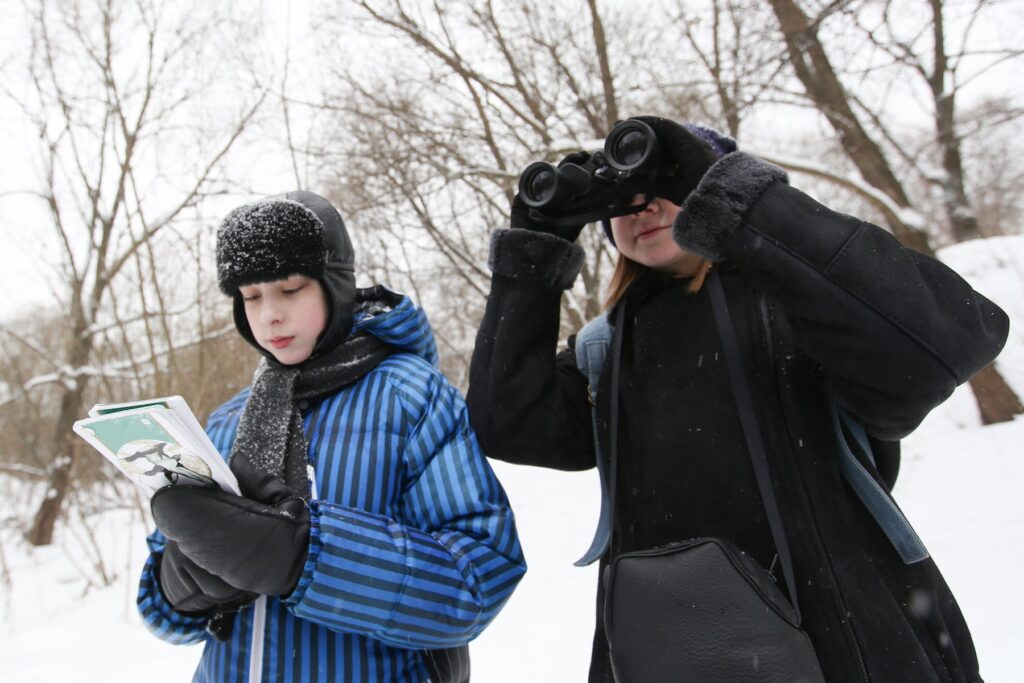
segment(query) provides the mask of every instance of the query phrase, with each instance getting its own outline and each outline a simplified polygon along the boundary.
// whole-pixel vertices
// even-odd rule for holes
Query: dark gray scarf
[[[307,461],[307,444],[303,430],[302,417],[298,402],[324,396],[351,384],[367,373],[393,352],[393,348],[365,331],[349,336],[331,351],[294,366],[286,366],[267,358],[263,359],[255,372],[251,392],[241,416],[229,459],[229,465],[241,457],[259,472],[271,474],[284,480],[290,490],[300,497],[308,498]]]

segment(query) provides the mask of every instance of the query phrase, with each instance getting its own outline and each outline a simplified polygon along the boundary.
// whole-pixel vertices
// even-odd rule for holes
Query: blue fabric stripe
[[[452,646],[469,642],[496,616],[526,569],[507,499],[471,431],[462,397],[439,373],[437,349],[422,311],[406,298],[390,312],[358,319],[356,326],[403,350],[391,356],[355,384],[310,406],[303,417],[321,500],[312,503],[310,553],[298,586],[290,597],[268,599],[263,680],[401,682],[427,680],[421,648]],[[195,681],[245,681],[254,610],[247,608],[237,615],[231,639],[223,644],[206,635],[202,621],[177,615],[163,599],[151,571],[143,571],[138,607],[150,629],[172,643],[206,642]],[[213,413],[206,431],[226,459],[249,391],[245,389]],[[162,550],[163,539],[157,531],[151,538],[149,567]]]
[[[205,619],[186,616],[175,612],[171,606],[163,597],[156,578],[158,554],[162,552],[167,539],[158,531],[154,531],[146,540],[151,553],[144,566],[137,596],[137,605],[144,622],[151,631],[163,640],[176,644],[190,644],[202,641],[205,637]]]

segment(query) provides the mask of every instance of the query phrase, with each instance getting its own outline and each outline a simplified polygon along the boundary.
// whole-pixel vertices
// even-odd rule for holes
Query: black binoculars
[[[603,150],[596,150],[581,164],[567,163],[557,166],[545,161],[532,162],[521,174],[519,180],[519,195],[527,206],[549,219],[596,220],[630,212],[628,208],[636,194],[652,194],[657,181],[673,173],[674,168],[666,168],[656,135],[650,126],[639,120],[629,119],[616,124],[606,138]]]

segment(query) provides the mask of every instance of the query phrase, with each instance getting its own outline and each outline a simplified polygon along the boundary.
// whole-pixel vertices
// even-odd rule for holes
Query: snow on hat
[[[689,123],[683,125],[688,131],[700,138],[710,146],[718,158],[738,150],[737,142],[731,136],[724,135],[713,129]]]
[[[312,210],[297,201],[276,197],[239,207],[229,213],[218,229],[216,253],[219,288],[226,294],[235,295],[241,286],[284,279],[298,273],[322,281],[325,272],[327,253],[323,223]]]

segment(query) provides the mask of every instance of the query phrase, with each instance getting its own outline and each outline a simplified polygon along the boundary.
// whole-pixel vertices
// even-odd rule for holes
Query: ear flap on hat
[[[324,331],[318,340],[313,352],[317,354],[331,349],[347,336],[352,326],[355,306],[355,256],[352,244],[342,217],[336,209],[326,198],[308,191],[294,191],[283,195],[286,199],[300,203],[314,213],[323,225],[326,250],[326,265],[323,275],[319,278],[330,303],[329,319]]]

